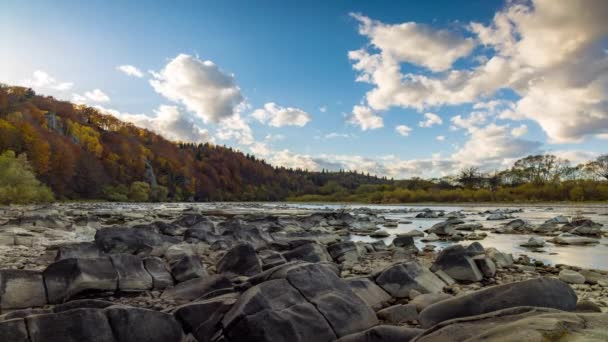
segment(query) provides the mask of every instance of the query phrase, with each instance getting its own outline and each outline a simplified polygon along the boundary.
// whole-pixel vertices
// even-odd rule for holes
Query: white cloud
[[[132,65],[122,65],[117,67],[117,71],[118,70],[129,76],[137,77],[138,78],[142,78],[144,75],[142,71],[136,67]]]
[[[39,70],[35,70],[31,78],[20,81],[19,84],[26,87],[29,87],[37,91],[43,92],[46,90],[67,91],[73,87],[73,82],[60,82],[58,81],[45,71]]]
[[[323,137],[326,139],[345,138],[351,138],[352,136],[351,134],[345,133],[332,132],[327,134]]]
[[[84,95],[74,93],[72,96],[72,102],[79,104],[96,103],[110,102],[110,97],[99,89],[93,89],[95,90],[85,92]]]
[[[514,128],[511,130],[511,134],[515,137],[520,137],[528,133],[528,127],[524,124],[523,124],[519,126]]]
[[[172,60],[158,73],[153,73],[154,79],[149,81],[155,91],[173,101],[184,104],[187,109],[197,114],[205,122],[217,122],[235,116],[244,99],[233,75],[224,73],[217,65],[210,61],[206,61],[184,54],[180,54]]]
[[[445,141],[446,137],[442,135],[440,135],[436,137],[436,140],[439,141]]]
[[[371,109],[378,111],[395,107],[414,108],[421,111],[431,107],[472,103],[483,99],[488,106],[475,108],[493,114],[495,109],[490,105],[500,102],[498,90],[509,89],[520,98],[499,116],[503,119],[518,120],[532,120],[538,123],[553,143],[579,142],[590,136],[605,136],[608,132],[608,56],[606,49],[608,2],[601,0],[575,0],[569,1],[533,0],[529,2],[513,1],[496,14],[490,25],[471,23],[468,28],[485,47],[486,58],[469,57],[480,64],[471,68],[452,68],[456,59],[467,56],[470,50],[454,48],[458,53],[441,58],[442,44],[418,44],[410,56],[409,39],[400,45],[393,37],[400,37],[402,31],[412,30],[414,37],[419,37],[418,24],[410,23],[391,25],[380,23],[358,15],[361,34],[367,36],[376,51],[368,48],[348,52],[354,68],[358,72],[357,81],[369,83],[375,86],[365,96],[365,101]],[[442,73],[402,73],[402,62],[417,64]],[[438,55],[437,59],[418,60],[416,55]],[[467,47],[461,38],[458,47]]]
[[[180,111],[177,106],[161,105],[154,111],[154,115],[150,116],[142,114],[136,114],[122,113],[116,110],[108,109],[98,106],[94,106],[103,112],[110,114],[121,120],[132,123],[137,126],[148,129],[161,135],[169,140],[178,141],[184,141],[197,143],[212,142],[213,140],[206,129],[199,127],[189,115]]]
[[[387,57],[399,62],[407,62],[425,67],[433,71],[442,71],[450,68],[457,59],[469,55],[475,45],[474,40],[470,38],[465,38],[446,30],[437,30],[427,25],[410,22],[392,25],[373,20],[360,14],[350,14],[360,22],[359,32],[368,37],[373,45],[380,50]]]
[[[409,136],[409,134],[412,130],[412,128],[411,128],[406,125],[399,125],[395,127],[395,130],[399,135],[404,136]]]
[[[466,118],[461,115],[457,115],[451,118],[450,120],[454,128],[453,130],[461,128],[467,129],[467,130],[477,126],[483,125],[487,121],[488,113],[475,111],[470,113]]]
[[[424,121],[420,121],[419,124],[420,127],[431,127],[435,125],[440,125],[444,122],[443,121],[439,115],[429,112],[424,114],[424,116],[426,120]]]
[[[311,119],[311,115],[300,109],[289,107],[281,107],[276,104],[271,102],[272,103],[266,103],[263,107],[256,110],[252,113],[253,117],[260,122],[274,127],[291,126],[295,126],[304,127]]]
[[[368,107],[359,105],[354,106],[352,115],[349,116],[348,121],[351,124],[359,126],[361,130],[376,129],[380,128],[384,126],[382,117],[378,115]]]
[[[319,110],[320,112],[325,113],[327,112],[327,107],[325,106],[323,106],[319,108]]]
[[[227,140],[231,139],[236,141],[240,144],[247,145],[251,145],[255,143],[252,131],[247,121],[240,116],[240,114],[236,114],[231,117],[229,117],[221,121],[216,135],[219,139],[223,140]]]

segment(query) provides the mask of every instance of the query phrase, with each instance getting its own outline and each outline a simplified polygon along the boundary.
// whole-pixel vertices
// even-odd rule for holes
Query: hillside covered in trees
[[[157,134],[101,113],[93,108],[74,104],[35,94],[31,89],[1,85],[0,90],[0,152],[12,150],[17,155],[26,155],[37,178],[51,189],[57,200],[96,199],[120,201],[215,201],[282,200],[294,195],[332,191],[336,186],[354,191],[360,184],[389,184],[388,180],[352,172],[311,172],[274,167],[254,157],[229,148],[210,144],[177,143],[169,141]]]
[[[435,179],[390,180],[353,171],[321,172],[275,167],[255,157],[230,148],[215,145],[171,142],[159,135],[100,112],[93,108],[38,95],[28,88],[0,85],[0,154],[4,153],[3,165],[12,165],[0,187],[0,203],[17,203],[54,198],[58,200],[161,201],[272,201],[283,200],[306,201],[351,201],[373,203],[500,201],[517,201],[608,200],[608,154],[588,163],[575,165],[552,155],[529,156],[518,161],[509,169],[486,173],[472,167],[461,170],[457,175]],[[20,193],[28,198],[18,198]]]

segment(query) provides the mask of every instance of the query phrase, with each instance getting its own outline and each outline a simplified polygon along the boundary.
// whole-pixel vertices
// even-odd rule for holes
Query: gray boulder
[[[491,247],[486,249],[486,255],[491,258],[491,259],[495,264],[497,267],[501,268],[511,266],[514,264],[513,258],[512,258],[511,254],[504,253],[497,250],[496,248]]]
[[[251,276],[261,272],[262,270],[262,264],[254,248],[251,244],[245,243],[243,244],[239,244],[235,246],[226,253],[218,263],[216,267],[218,273],[224,273],[230,276]]]
[[[183,335],[182,328],[173,315],[162,312],[130,307],[110,307],[105,310],[117,342],[131,342],[135,341],[158,342],[181,342]]]
[[[414,289],[422,293],[437,293],[442,292],[444,286],[444,282],[426,268],[413,261],[411,262],[394,264],[383,270],[375,279],[376,283],[393,297],[402,298],[408,297],[410,290]]]
[[[391,296],[374,282],[368,278],[363,277],[359,278],[348,278],[344,280],[353,292],[367,303],[372,309],[377,310],[383,307],[391,300]]]
[[[179,239],[165,235],[160,234],[149,228],[118,228],[113,227],[98,230],[95,235],[95,243],[100,250],[106,253],[121,253],[145,255],[162,255],[168,246],[172,244],[179,243]]]
[[[484,277],[489,278],[494,277],[494,276],[496,272],[496,266],[494,262],[488,257],[484,255],[480,255],[473,257],[473,259],[477,266],[480,271]]]
[[[41,307],[47,304],[47,300],[42,273],[36,271],[22,270],[0,270],[0,311],[11,310],[32,307]]]
[[[411,248],[416,249],[415,243],[413,237],[411,236],[398,236],[392,242],[395,247],[407,248]]]
[[[542,237],[538,237],[532,236],[534,237],[530,237],[528,241],[522,244],[519,245],[523,247],[535,248],[539,248],[544,246],[545,244],[545,242],[543,238]]]
[[[461,245],[456,244],[445,248],[438,255],[430,270],[433,271],[443,270],[443,271],[455,280],[460,281],[470,281],[472,282],[479,281],[484,277],[467,250]]]
[[[147,272],[141,259],[135,255],[127,254],[117,254],[109,256],[118,275],[118,288],[122,291],[140,291],[152,289],[153,285],[153,280],[151,275]]]
[[[183,282],[191,279],[203,277],[207,275],[207,272],[199,257],[190,255],[184,255],[177,261],[170,265],[171,273],[177,282]]]
[[[288,261],[299,260],[309,262],[326,262],[331,261],[331,257],[328,253],[325,247],[315,242],[309,242],[301,245],[291,250],[287,251],[283,253],[283,257]]]
[[[418,319],[418,312],[415,304],[410,304],[404,305],[402,304],[396,304],[381,310],[377,312],[378,318],[386,322],[395,324],[414,321]]]
[[[330,255],[336,262],[341,263],[345,261],[356,261],[360,255],[356,245],[353,241],[342,241],[344,242],[339,242],[331,244],[327,247],[327,249]]]
[[[173,310],[173,313],[182,326],[186,333],[190,333],[195,337],[198,342],[209,342],[215,334],[220,328],[219,324],[227,311],[231,308],[238,298],[237,294],[228,294],[216,297],[207,300],[189,303],[178,307]]]
[[[8,342],[30,342],[28,335],[27,328],[24,319],[20,318],[16,319],[12,319],[8,320],[0,321],[0,340]]]
[[[584,284],[585,282],[585,277],[581,274],[575,271],[565,269],[561,271],[560,270],[559,277],[560,280],[569,284]]]
[[[542,277],[519,282],[490,287],[468,294],[439,302],[428,307],[420,313],[420,322],[423,328],[428,328],[440,322],[460,317],[473,316],[503,309],[521,306],[533,306],[551,308],[568,311],[576,309],[577,296],[569,285],[557,279]]]
[[[116,291],[118,284],[118,275],[109,257],[101,257],[94,259],[67,259],[61,260],[50,265],[45,269],[43,273],[47,294],[48,302],[52,304],[60,303],[82,292],[91,290],[96,291]]]
[[[233,292],[232,282],[224,276],[220,275],[213,275],[202,278],[196,278],[180,283],[175,286],[164,291],[161,298],[167,298],[182,302],[195,300],[200,298],[203,299],[212,294],[223,294],[229,292]]]
[[[100,309],[76,309],[59,313],[29,316],[26,320],[30,338],[30,342],[117,342],[114,337],[111,327],[104,311]]]
[[[61,246],[59,247],[57,253],[55,261],[71,258],[95,258],[99,257],[103,254],[96,244],[92,242],[79,242]]]
[[[164,260],[157,257],[148,257],[143,259],[143,263],[146,270],[152,278],[152,288],[158,290],[163,290],[174,285],[174,280],[165,263]]]
[[[452,296],[448,294],[442,293],[430,293],[426,294],[421,294],[412,299],[409,303],[415,305],[418,312],[420,312],[429,306],[438,302],[448,299],[452,298]]]
[[[568,233],[564,233],[557,236],[550,240],[548,240],[556,244],[565,245],[585,245],[596,244],[600,242],[599,239],[592,238],[574,235]]]

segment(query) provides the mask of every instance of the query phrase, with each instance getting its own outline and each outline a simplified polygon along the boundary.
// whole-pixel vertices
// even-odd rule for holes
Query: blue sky
[[[604,152],[608,132],[606,52],[605,1],[552,2],[545,0],[517,3],[498,1],[438,1],[430,2],[360,1],[356,2],[214,1],[147,2],[105,1],[5,1],[0,3],[0,82],[28,85],[41,93],[94,106],[174,139],[216,142],[236,147],[281,165],[318,169],[323,167],[357,169],[396,177],[445,175],[471,163],[487,170],[502,167],[527,154],[549,151],[578,162]],[[131,65],[142,73],[141,77],[130,76],[116,68]],[[435,114],[433,124],[421,127],[427,113]],[[552,32],[560,41],[551,41],[544,32]],[[221,101],[215,98],[228,91],[232,94]],[[357,58],[349,57],[351,51],[361,51]],[[575,65],[573,59],[589,62]]]

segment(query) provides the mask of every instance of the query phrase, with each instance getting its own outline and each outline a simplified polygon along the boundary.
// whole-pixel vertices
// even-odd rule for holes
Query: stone
[[[181,324],[185,333],[192,333],[198,342],[209,342],[219,328],[218,324],[221,320],[226,312],[231,308],[238,298],[237,294],[228,294],[201,301],[185,304],[174,309],[173,313],[176,318]]]
[[[158,290],[163,290],[174,285],[174,281],[172,276],[163,260],[157,257],[148,257],[143,259],[143,263],[146,270],[152,277],[152,288]]]
[[[586,270],[582,269],[578,271],[578,272],[585,277],[585,282],[592,285],[599,284],[597,283],[601,280],[607,280],[608,282],[608,275],[601,274],[601,273],[590,270]]]
[[[106,253],[120,253],[144,255],[162,255],[169,245],[181,242],[176,238],[160,234],[149,228],[121,228],[111,227],[98,230],[95,235],[95,243],[100,250]]]
[[[232,307],[224,316],[221,322],[224,333],[230,341],[334,341],[337,337],[332,328],[314,305],[307,301],[298,290],[291,286],[286,279],[274,279],[252,287],[243,293]]]
[[[105,309],[106,314],[117,342],[131,342],[135,341],[158,342],[169,342],[173,341],[178,342],[182,341],[183,333],[182,328],[173,315],[167,313],[139,308],[127,307],[115,307]]]
[[[353,241],[342,241],[344,242],[339,242],[331,244],[327,246],[327,250],[330,255],[336,262],[341,263],[345,261],[357,261],[360,255],[356,245]]]
[[[420,241],[425,242],[430,242],[439,241],[439,236],[436,235],[438,234],[432,233],[426,236],[421,239],[420,240]]]
[[[420,312],[429,306],[438,302],[448,299],[452,298],[452,296],[448,294],[442,293],[431,293],[427,294],[421,294],[412,299],[409,303],[415,305],[418,312]]]
[[[76,309],[57,313],[40,315],[36,315],[25,318],[29,333],[30,338],[30,342],[81,342],[85,341],[98,342],[117,342],[114,338],[112,330],[104,311],[100,309]]]
[[[477,242],[474,242],[472,243],[466,247],[466,251],[469,256],[474,256],[478,255],[485,254],[485,250],[481,243]]]
[[[60,303],[84,291],[116,291],[118,283],[118,275],[109,257],[102,257],[94,259],[63,259],[48,266],[43,273],[44,280],[47,292],[48,302],[52,304]]]
[[[498,251],[496,248],[491,247],[486,249],[486,255],[492,259],[492,260],[498,268],[509,267],[507,266],[512,266],[514,263],[512,256],[509,254]]]
[[[255,249],[251,244],[246,243],[242,244],[239,244],[230,249],[220,260],[216,266],[217,272],[226,274],[229,276],[251,276],[261,272],[262,270],[262,265],[260,260],[256,253]]]
[[[470,281],[472,282],[479,281],[484,277],[474,261],[469,255],[466,249],[461,245],[456,244],[445,248],[438,255],[430,270],[435,271],[442,270],[452,278],[458,281]]]
[[[549,223],[564,224],[569,223],[569,218],[565,216],[561,215],[554,217],[546,221],[545,222],[545,223]]]
[[[456,281],[442,270],[439,270],[433,273],[447,285],[450,286],[456,283]]]
[[[376,283],[393,297],[402,298],[408,297],[410,290],[414,289],[423,293],[438,293],[443,291],[444,283],[430,271],[416,262],[412,262],[398,263],[385,268],[375,279]]]
[[[410,322],[418,319],[418,312],[415,305],[411,304],[404,305],[402,304],[398,304],[386,308],[379,311],[377,313],[378,318],[386,322],[395,324],[405,322]]]
[[[454,234],[455,232],[454,225],[463,223],[465,222],[459,219],[449,219],[449,220],[442,222],[437,223],[427,230],[429,234],[433,233],[439,236],[448,236]]]
[[[102,252],[97,246],[97,245],[91,242],[79,242],[71,244],[62,246],[58,249],[55,261],[71,258],[96,258],[101,256]]]
[[[26,325],[24,319],[20,318],[12,319],[0,321],[0,340],[8,342],[30,342]]]
[[[538,248],[543,247],[545,244],[545,242],[543,238],[542,237],[538,237],[532,236],[534,237],[530,237],[528,241],[522,244],[519,245],[523,247]]]
[[[489,278],[494,277],[494,276],[496,272],[496,266],[492,260],[484,255],[478,255],[480,256],[473,257],[473,259],[484,277]]]
[[[172,264],[170,268],[172,275],[177,282],[183,282],[192,279],[207,276],[207,272],[198,256],[184,255],[182,258]]]
[[[135,255],[127,254],[116,254],[109,256],[118,275],[118,289],[122,291],[142,291],[152,289],[153,285],[153,280],[151,275],[147,272],[141,259]]]
[[[577,296],[570,286],[555,278],[542,277],[519,282],[512,283],[490,287],[467,294],[442,301],[428,307],[420,313],[420,322],[423,328],[428,328],[440,322],[456,318],[478,315],[498,310],[520,306],[535,306],[570,311],[576,308]]]
[[[398,234],[398,236],[403,236],[420,237],[424,237],[425,233],[421,231],[416,229],[413,229],[413,230],[403,233]]]
[[[565,245],[586,245],[599,243],[599,239],[592,238],[579,236],[566,233],[564,233],[557,236],[550,240],[548,240],[556,244]]]
[[[392,242],[395,247],[408,248],[416,248],[415,243],[413,237],[409,236],[398,236]]]
[[[47,304],[46,293],[42,274],[36,271],[22,270],[0,270],[0,310],[2,311],[26,308],[31,307],[41,307]]]
[[[65,303],[58,304],[53,307],[53,312],[57,313],[77,309],[103,309],[116,304],[106,301],[94,299],[82,299],[80,300],[75,300],[69,301]]]
[[[381,309],[383,307],[391,300],[391,296],[369,278],[362,277],[360,278],[348,278],[344,280],[353,292],[367,303],[372,309],[377,310]]]
[[[564,270],[560,271],[559,276],[560,280],[569,284],[584,284],[585,282],[585,277],[576,271],[564,269]]]
[[[219,293],[223,294],[229,292],[233,292],[233,288],[232,283],[229,279],[222,275],[213,275],[202,278],[196,278],[180,283],[173,287],[167,289],[163,292],[162,297],[179,301],[192,301],[200,298],[203,299],[211,293]]]
[[[379,325],[361,332],[348,335],[337,340],[336,342],[406,342],[411,341],[425,330],[420,329],[410,328],[403,326],[383,325]]]
[[[602,310],[600,306],[593,302],[588,300],[582,300],[577,303],[575,312],[602,312]]]
[[[382,239],[382,238],[386,238],[390,236],[391,236],[391,234],[385,230],[377,230],[368,235],[370,236],[370,237]]]
[[[332,260],[325,247],[319,244],[314,242],[310,242],[299,246],[283,253],[283,257],[288,261],[298,260],[310,262],[327,262]]]

